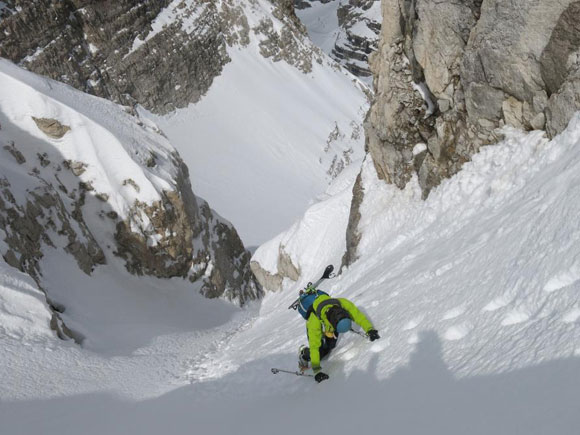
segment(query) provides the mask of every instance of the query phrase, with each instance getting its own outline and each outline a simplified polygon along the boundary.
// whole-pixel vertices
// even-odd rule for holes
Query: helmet
[[[344,333],[349,331],[351,328],[351,322],[350,318],[346,317],[338,321],[336,325],[336,332],[340,333]]]

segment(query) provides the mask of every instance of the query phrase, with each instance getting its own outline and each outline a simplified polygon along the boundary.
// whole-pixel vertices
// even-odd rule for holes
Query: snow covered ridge
[[[346,240],[345,236],[352,197],[352,188],[360,168],[360,160],[352,164],[330,185],[325,194],[320,196],[317,202],[308,209],[302,218],[284,232],[259,247],[252,258],[251,266],[254,273],[264,288],[274,291],[278,291],[306,280],[317,277],[325,262],[340,266],[346,247]]]
[[[3,241],[2,255],[7,263],[27,273],[43,288],[43,260],[46,250],[50,248],[73,255],[82,271],[89,275],[100,265],[118,263],[121,256],[128,271],[138,275],[150,275],[165,278],[178,276],[192,280],[192,291],[199,291],[209,297],[223,296],[241,303],[261,295],[249,269],[249,255],[231,224],[213,212],[206,202],[195,197],[191,190],[187,168],[175,150],[152,123],[141,121],[113,103],[89,96],[57,82],[36,76],[2,60],[0,64],[0,186],[0,228]],[[45,289],[48,302],[57,313],[66,310],[66,300],[52,301],[49,289]]]

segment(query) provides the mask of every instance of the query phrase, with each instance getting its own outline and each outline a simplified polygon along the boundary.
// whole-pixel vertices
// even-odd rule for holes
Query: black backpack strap
[[[324,307],[330,305],[337,305],[341,307],[340,301],[337,299],[330,298],[323,301],[317,306],[315,313],[318,318],[321,319],[321,312]]]

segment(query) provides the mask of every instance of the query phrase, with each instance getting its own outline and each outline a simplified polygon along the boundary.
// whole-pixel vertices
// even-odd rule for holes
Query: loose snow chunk
[[[504,307],[510,303],[510,299],[505,295],[504,295],[497,297],[490,302],[485,306],[483,307],[482,311],[492,312]]]
[[[548,281],[544,287],[544,291],[548,292],[550,293],[572,285],[580,280],[580,264],[574,264],[572,267],[557,274]]]
[[[573,323],[577,322],[580,318],[580,308],[575,308],[567,313],[561,320],[565,323]]]
[[[463,338],[468,335],[472,328],[472,326],[466,323],[454,326],[447,329],[445,333],[444,332],[444,337],[446,340],[453,341],[459,340]]]
[[[527,321],[531,315],[529,313],[523,310],[519,309],[514,309],[508,313],[504,319],[501,324],[504,326],[507,326],[521,323]]]

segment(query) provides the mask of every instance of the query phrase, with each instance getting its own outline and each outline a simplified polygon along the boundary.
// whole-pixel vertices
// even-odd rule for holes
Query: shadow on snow
[[[110,434],[163,434],[196,433],[227,434],[366,433],[471,435],[478,434],[510,435],[519,434],[577,434],[580,423],[580,358],[561,359],[509,372],[456,379],[442,360],[441,341],[434,332],[426,332],[412,354],[410,362],[387,379],[380,380],[374,375],[378,358],[373,360],[367,371],[358,370],[341,379],[345,375],[331,370],[331,380],[318,385],[309,378],[269,374],[269,366],[293,360],[295,356],[282,354],[254,361],[219,379],[185,386],[160,397],[140,402],[126,401],[105,393],[47,400],[39,400],[5,403],[0,406],[0,418],[7,433]]]

